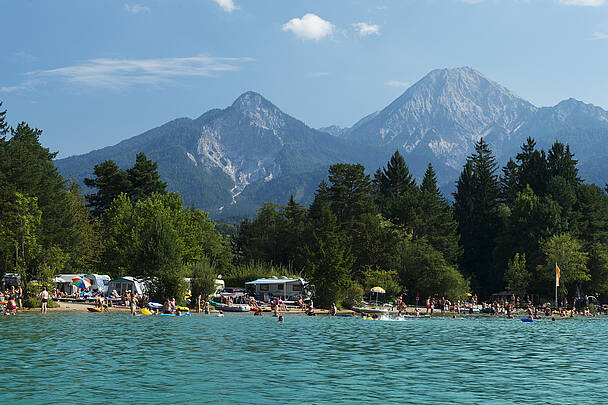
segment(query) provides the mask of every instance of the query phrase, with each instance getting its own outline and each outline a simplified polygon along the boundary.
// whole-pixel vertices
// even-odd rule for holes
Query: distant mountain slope
[[[84,177],[91,176],[94,165],[104,160],[113,159],[122,167],[132,166],[136,153],[143,151],[150,158],[158,162],[159,171],[171,191],[179,191],[187,203],[207,210],[215,217],[252,215],[264,200],[284,204],[292,193],[300,203],[311,203],[317,184],[326,176],[329,165],[338,162],[358,162],[364,164],[371,174],[386,162],[396,148],[402,151],[411,170],[420,180],[429,161],[434,165],[442,191],[448,198],[467,156],[472,153],[474,143],[482,136],[489,143],[501,164],[517,154],[527,136],[535,138],[539,147],[548,149],[555,140],[569,144],[580,164],[581,174],[584,179],[602,184],[608,181],[608,112],[598,107],[572,99],[565,100],[555,106],[538,108],[471,68],[433,70],[386,107],[363,118],[350,128],[332,126],[315,130],[285,113],[259,94],[252,92],[243,93],[230,107],[209,111],[196,119],[180,118],[115,145],[83,155],[59,160],[55,163],[63,175],[72,174],[80,183]]]
[[[362,119],[351,128],[329,131],[339,137],[368,145],[398,148],[403,151],[408,164],[419,177],[424,169],[419,162],[433,162],[438,172],[438,176],[444,192],[449,193],[454,190],[454,183],[468,155],[472,153],[474,143],[482,136],[488,142],[501,164],[519,152],[520,147],[528,136],[535,138],[539,147],[548,149],[555,140],[569,144],[581,163],[581,173],[586,178],[598,179],[604,175],[597,173],[598,157],[608,157],[608,112],[598,107],[572,99],[566,100],[553,107],[538,108],[500,85],[488,79],[472,68],[461,68],[434,70],[416,83],[385,108]],[[585,164],[586,159],[593,159],[596,164]]]
[[[446,165],[459,170],[465,157],[472,152],[472,146],[475,141],[491,133],[497,133],[504,137],[508,137],[535,114],[537,108],[500,85],[489,80],[471,68],[434,70],[412,86],[402,95],[382,110],[363,119],[345,133],[344,138],[372,145],[388,145],[401,148],[407,153],[431,155],[444,160]]]
[[[115,160],[122,168],[133,164],[136,153],[142,151],[151,159],[158,162],[159,172],[171,191],[179,191],[186,202],[210,211],[214,217],[252,214],[264,200],[284,203],[292,193],[299,202],[309,203],[318,183],[325,177],[330,164],[337,162],[360,162],[366,165],[374,164],[385,154],[378,148],[365,147],[342,140],[312,128],[284,113],[258,93],[248,92],[242,95],[229,107],[223,110],[212,110],[195,119],[180,118],[115,145],[85,154],[55,161],[62,175],[72,175],[79,181],[92,175],[93,166],[107,159]]]

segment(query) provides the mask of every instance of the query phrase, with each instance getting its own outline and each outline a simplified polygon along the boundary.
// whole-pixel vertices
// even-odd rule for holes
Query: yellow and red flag
[[[555,268],[556,266],[556,287],[559,286],[560,277],[561,275],[561,271],[559,267],[556,262]]]

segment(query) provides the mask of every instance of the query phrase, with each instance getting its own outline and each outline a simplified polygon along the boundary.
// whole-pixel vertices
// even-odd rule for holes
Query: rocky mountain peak
[[[502,86],[488,79],[480,73],[469,67],[448,69],[440,69],[432,71],[408,89],[398,98],[377,114],[366,118],[353,126],[346,137],[360,142],[385,145],[404,149],[406,153],[412,152],[416,149],[430,151],[436,158],[447,159],[448,165],[455,168],[459,167],[464,159],[472,150],[473,143],[491,133],[502,138],[507,137],[516,130],[538,109]]]
[[[288,116],[272,103],[260,94],[252,91],[248,91],[239,96],[228,110],[236,112],[241,116],[248,120],[249,125],[263,129],[276,131],[285,126]]]
[[[522,107],[526,109],[535,110],[534,106],[516,95],[501,85],[488,79],[477,71],[469,67],[461,67],[449,69],[440,69],[432,71],[412,86],[400,97],[388,106],[386,110],[401,108],[405,106],[413,107],[417,110],[432,108],[436,110],[446,109],[449,113],[472,112],[485,113],[494,116],[503,112],[505,108]]]
[[[233,103],[231,107],[232,108],[243,113],[250,113],[262,109],[271,110],[275,110],[280,111],[277,107],[268,100],[258,93],[253,91],[247,91],[239,96]]]

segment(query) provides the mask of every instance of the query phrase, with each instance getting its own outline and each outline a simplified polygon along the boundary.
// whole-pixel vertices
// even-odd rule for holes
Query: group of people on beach
[[[0,306],[2,309],[2,313],[6,315],[15,315],[18,308],[22,309],[23,305],[22,304],[23,291],[21,287],[10,286],[10,290],[8,287],[4,291],[0,291]]]
[[[438,308],[445,312],[453,312],[458,314],[465,313],[473,313],[473,309],[477,304],[477,295],[473,295],[466,300],[459,299],[452,302],[444,297],[442,297],[439,299],[429,296],[426,300],[426,313],[431,315],[436,311],[434,310]]]

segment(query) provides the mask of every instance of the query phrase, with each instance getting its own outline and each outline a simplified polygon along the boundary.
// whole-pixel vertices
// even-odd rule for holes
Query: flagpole
[[[556,261],[555,268],[556,274],[555,291],[555,306],[557,310],[558,308],[558,287],[557,270],[557,263]]]

